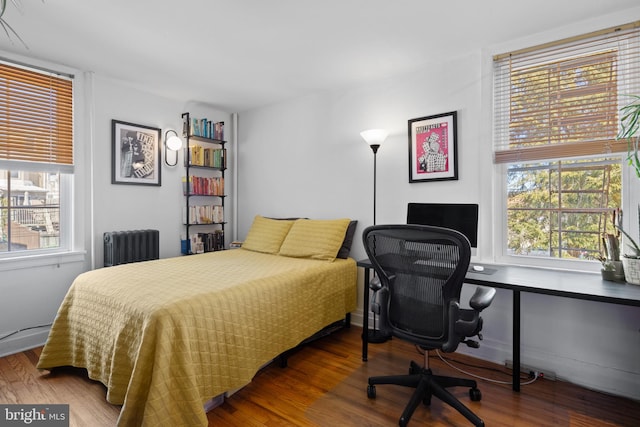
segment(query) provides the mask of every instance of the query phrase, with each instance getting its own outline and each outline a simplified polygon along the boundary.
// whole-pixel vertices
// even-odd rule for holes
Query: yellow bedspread
[[[60,365],[86,368],[90,378],[100,381],[108,388],[107,401],[122,406],[118,426],[207,426],[203,404],[212,397],[247,384],[261,366],[329,324],[341,319],[356,308],[356,265],[353,259],[337,259],[333,262],[283,257],[238,249],[124,265],[90,271],[77,277],[60,307],[37,367],[46,370]]]

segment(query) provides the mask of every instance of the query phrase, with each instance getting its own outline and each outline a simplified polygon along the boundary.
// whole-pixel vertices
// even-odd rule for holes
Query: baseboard
[[[524,347],[521,356],[521,366],[535,367],[542,372],[553,372],[557,380],[572,383],[588,389],[640,401],[640,390],[637,386],[640,382],[640,373],[624,370],[609,366],[602,366],[586,361],[579,360]],[[505,343],[486,339],[480,342],[480,348],[476,349],[470,348],[463,345],[458,348],[457,352],[473,357],[505,366],[505,362],[513,359],[510,343]]]
[[[356,310],[351,313],[351,323],[354,325],[362,327],[363,325],[363,313],[362,308],[357,308]],[[372,320],[370,316],[369,323],[370,326],[372,321]]]
[[[9,337],[4,340],[0,341],[0,357],[2,357],[21,352],[27,350],[42,346],[44,345],[48,336],[50,328],[49,327],[30,332],[23,332],[14,336]]]

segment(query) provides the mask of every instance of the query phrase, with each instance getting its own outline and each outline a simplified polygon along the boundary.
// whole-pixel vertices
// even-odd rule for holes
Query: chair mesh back
[[[458,301],[462,285],[470,259],[470,249],[468,240],[461,234],[453,230],[430,226],[410,225],[384,225],[370,227],[365,230],[363,236],[365,248],[377,274],[389,291],[387,319],[387,326],[394,330],[429,340],[446,341],[448,328],[448,307],[451,300]]]

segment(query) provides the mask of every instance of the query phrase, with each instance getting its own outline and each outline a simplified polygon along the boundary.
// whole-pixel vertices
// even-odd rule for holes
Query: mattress
[[[61,305],[38,363],[40,369],[68,366],[86,368],[89,377],[107,386],[107,401],[122,407],[117,426],[207,426],[203,404],[213,396],[246,385],[263,365],[329,324],[339,320],[356,308],[356,262],[351,259],[337,259],[333,262],[286,257],[237,249],[102,268],[81,274],[74,281]]]

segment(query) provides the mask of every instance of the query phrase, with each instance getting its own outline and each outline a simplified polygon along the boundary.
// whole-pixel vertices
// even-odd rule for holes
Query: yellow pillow
[[[322,220],[314,220],[300,219],[295,221],[280,248],[279,254],[285,256],[316,259],[333,261],[342,245],[350,219]]]
[[[294,222],[293,220],[275,220],[256,215],[251,227],[242,245],[241,248],[257,252],[276,254],[279,252],[281,245]]]

